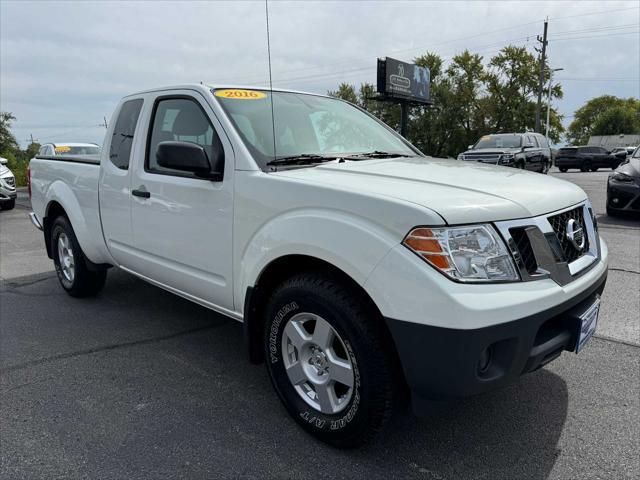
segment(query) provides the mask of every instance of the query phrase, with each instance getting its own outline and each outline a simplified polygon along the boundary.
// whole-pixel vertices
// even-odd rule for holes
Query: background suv
[[[555,165],[559,168],[561,172],[565,172],[570,168],[574,168],[579,169],[584,172],[591,171],[596,171],[600,168],[608,168],[615,169],[626,158],[627,154],[626,150],[620,151],[615,154],[610,153],[606,148],[594,146],[579,146],[577,147],[565,147],[560,149],[555,159]]]
[[[547,139],[541,134],[530,132],[528,133],[514,133],[486,135],[480,138],[475,145],[469,146],[469,150],[458,155],[458,160],[479,162],[514,167],[544,173],[548,172],[551,161],[551,151]]]

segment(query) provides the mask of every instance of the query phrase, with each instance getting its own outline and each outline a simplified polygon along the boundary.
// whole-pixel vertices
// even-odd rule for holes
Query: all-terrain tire
[[[373,310],[357,290],[329,274],[311,272],[295,275],[277,287],[268,302],[265,312],[265,328],[264,343],[267,368],[274,387],[288,412],[304,429],[322,441],[338,447],[351,448],[364,444],[380,431],[392,414],[396,398],[394,392],[403,390],[397,380],[403,376],[399,371],[399,363],[384,323],[378,312]],[[323,321],[329,324],[341,345],[334,344],[334,353],[340,346],[344,356],[351,362],[353,375],[351,395],[344,394],[342,409],[336,413],[323,413],[318,406],[314,408],[288,377],[286,361],[292,356],[300,361],[303,357],[300,352],[308,347],[295,348],[288,342],[291,325],[299,325],[299,319],[306,315],[317,318],[316,325]],[[332,399],[337,398],[338,387],[346,386],[333,382],[335,390]],[[330,376],[334,365],[330,364],[327,371]],[[312,344],[316,327],[309,339]],[[309,383],[297,387],[308,386],[318,387]],[[335,356],[327,352],[327,359]],[[315,392],[306,394],[311,399]],[[310,368],[305,362],[303,367]]]
[[[51,229],[50,240],[51,250],[57,275],[61,285],[70,296],[77,297],[87,297],[96,295],[104,286],[107,274],[106,270],[90,270],[87,265],[87,260],[78,242],[72,227],[67,217],[62,215],[54,219]]]

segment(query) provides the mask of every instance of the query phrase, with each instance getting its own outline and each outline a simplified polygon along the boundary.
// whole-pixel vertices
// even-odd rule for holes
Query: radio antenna
[[[270,40],[269,17],[268,4],[268,0],[265,0],[266,27],[267,39],[268,60],[269,76],[270,99],[271,107],[272,124],[273,144],[273,153],[274,161],[276,158],[276,148],[275,125],[274,105],[273,94],[272,72],[271,59]]]

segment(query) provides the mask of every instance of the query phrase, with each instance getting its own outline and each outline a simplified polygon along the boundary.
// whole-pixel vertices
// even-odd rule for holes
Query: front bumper
[[[6,189],[0,189],[0,202],[7,201],[15,200],[17,197],[17,193],[14,189],[14,191],[4,190]]]
[[[412,392],[414,410],[419,413],[427,410],[432,401],[452,399],[481,393],[500,387],[523,374],[537,369],[558,357],[564,350],[575,350],[578,334],[579,316],[590,306],[602,292],[606,282],[607,274],[606,269],[591,286],[574,297],[549,309],[505,323],[469,330],[438,327],[386,318],[387,323],[394,339],[407,381]]]
[[[640,212],[640,184],[629,182],[618,182],[609,180],[607,186],[607,208],[623,211],[627,211]]]

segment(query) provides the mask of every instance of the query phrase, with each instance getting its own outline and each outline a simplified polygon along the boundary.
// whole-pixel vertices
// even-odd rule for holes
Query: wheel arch
[[[46,250],[48,258],[53,259],[52,248],[50,240],[52,224],[53,224],[54,220],[60,216],[64,216],[68,217],[67,213],[62,205],[57,200],[51,200],[45,208],[45,215],[43,219],[43,231],[45,242]]]
[[[244,319],[243,326],[245,342],[250,362],[254,364],[264,363],[264,354],[262,341],[264,332],[264,321],[263,314],[270,294],[276,286],[288,278],[300,273],[309,272],[317,272],[335,279],[364,301],[373,318],[380,322],[380,327],[387,333],[386,338],[391,339],[391,346],[399,372],[405,385],[404,377],[395,343],[380,311],[370,295],[360,284],[344,271],[332,264],[319,258],[307,255],[291,254],[274,259],[261,271],[254,285],[247,288],[244,305]]]

